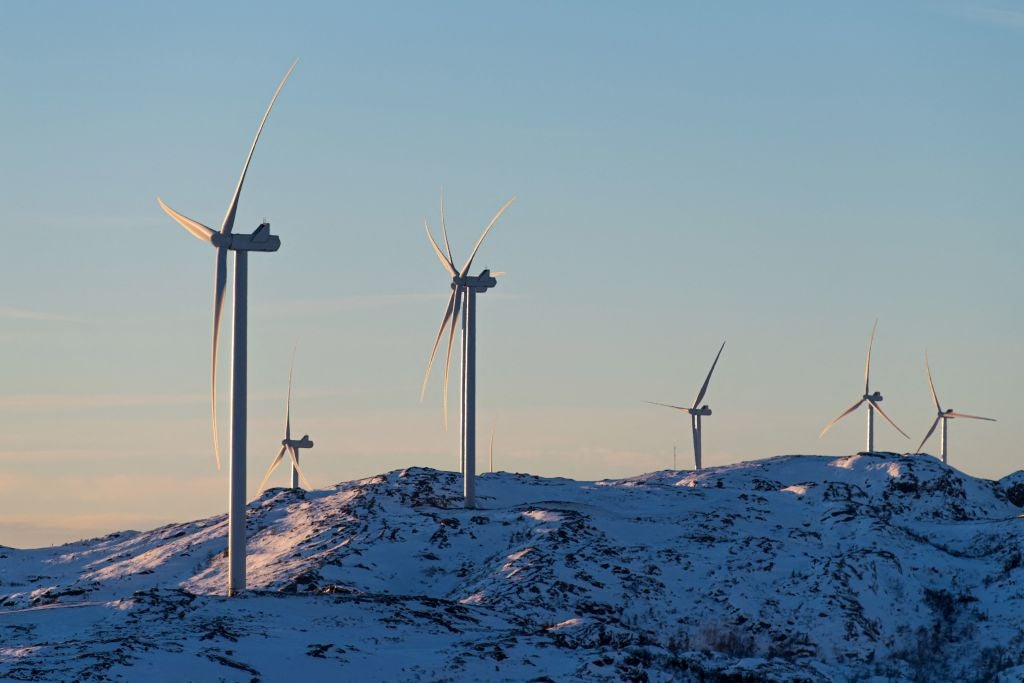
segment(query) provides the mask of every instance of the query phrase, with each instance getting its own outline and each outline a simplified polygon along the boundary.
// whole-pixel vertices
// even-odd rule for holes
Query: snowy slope
[[[695,472],[664,471],[621,480],[586,482],[500,473],[482,475],[478,485],[480,510],[461,509],[459,475],[416,467],[309,493],[272,489],[248,507],[249,594],[224,599],[226,519],[221,517],[36,550],[0,549],[0,680],[57,680],[366,680],[807,680],[1024,680],[1023,473],[995,482],[969,477],[927,456],[861,455],[847,457],[787,456]]]

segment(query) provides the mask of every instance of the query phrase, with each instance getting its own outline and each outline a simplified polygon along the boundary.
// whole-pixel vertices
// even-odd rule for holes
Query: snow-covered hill
[[[221,517],[30,551],[0,547],[0,680],[452,680],[963,681],[1024,680],[1024,509],[1024,473],[995,482],[969,477],[927,456],[863,454],[849,457],[786,456],[695,472],[664,471],[622,480],[583,482],[504,473],[484,474],[478,484],[480,510],[461,508],[459,475],[416,467],[309,493],[272,489],[248,507],[248,593],[232,600],[221,597],[225,583],[226,519]]]

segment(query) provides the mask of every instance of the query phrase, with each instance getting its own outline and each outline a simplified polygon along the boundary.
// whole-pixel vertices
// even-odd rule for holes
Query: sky
[[[493,428],[496,469],[590,480],[668,468],[677,443],[680,467],[692,466],[688,417],[644,402],[691,403],[722,340],[728,341],[706,399],[715,413],[704,420],[704,466],[796,453],[848,454],[863,449],[864,413],[849,417],[819,440],[821,427],[860,397],[867,334],[878,318],[872,378],[886,411],[912,438],[878,422],[875,448],[913,453],[934,417],[923,365],[927,349],[942,406],[999,420],[950,424],[950,463],[975,477],[999,478],[1021,468],[1024,326],[1020,280],[1024,97],[1024,4],[940,0],[897,3],[739,2],[301,3],[0,3],[0,73],[3,83],[0,201],[6,225],[0,271],[0,545],[34,547],[225,512],[229,471],[214,467],[208,395],[214,253],[160,211],[156,196],[197,221],[219,226],[262,112],[291,61],[301,59],[267,123],[241,195],[236,233],[269,219],[282,249],[249,258],[249,497],[280,444],[290,352],[296,344],[292,428],[317,444],[302,456],[306,475],[317,487],[413,465],[458,470],[457,355],[452,357],[452,429],[442,427],[440,366],[421,404],[418,389],[450,289],[423,232],[424,218],[437,229],[442,187],[456,261],[463,261],[492,214],[511,196],[518,198],[485,241],[474,264],[509,273],[478,302],[478,434],[481,454]],[[227,452],[229,326],[224,324],[220,381],[222,451]],[[271,483],[287,484],[284,466]]]

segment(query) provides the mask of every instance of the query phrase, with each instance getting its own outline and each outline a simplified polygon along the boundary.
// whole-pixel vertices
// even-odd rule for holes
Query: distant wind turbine
[[[874,411],[876,410],[904,437],[909,438],[881,408],[879,404],[883,399],[881,393],[876,391],[872,394],[869,388],[871,354],[877,323],[876,319],[870,336],[866,360],[864,394],[861,399],[825,426],[818,438],[823,437],[833,426],[843,418],[856,410],[862,404],[867,402],[868,406],[867,425],[867,452],[874,452]]]
[[[937,397],[930,370],[927,352],[925,355],[927,375],[932,399],[937,411],[937,416],[916,451],[920,453],[924,445],[934,432],[941,421],[940,444],[941,458],[943,463],[947,463],[948,437],[948,419],[963,418],[990,421],[996,421],[995,419],[954,412],[951,408],[943,411]]]
[[[421,389],[421,401],[424,396],[432,365],[445,328],[449,328],[444,376],[444,423],[447,430],[447,405],[448,381],[452,347],[456,328],[461,314],[462,329],[461,458],[464,483],[464,503],[467,508],[475,508],[475,428],[476,296],[496,286],[498,273],[492,273],[486,268],[477,276],[469,276],[469,270],[481,243],[503,213],[516,199],[509,199],[496,213],[481,235],[462,269],[456,269],[446,229],[443,194],[441,200],[441,222],[446,252],[442,252],[432,235],[425,219],[424,225],[428,239],[436,255],[451,278],[451,294],[431,351]]]
[[[211,384],[212,418],[215,457],[219,470],[220,464],[217,422],[216,378],[219,331],[227,275],[226,268],[227,251],[234,251],[233,321],[232,358],[229,514],[229,550],[228,595],[234,595],[245,590],[246,419],[247,373],[247,256],[249,251],[275,252],[280,248],[280,238],[270,233],[270,225],[264,221],[252,234],[232,234],[240,195],[255,148],[274,103],[296,65],[296,60],[282,79],[267,108],[251,146],[226,214],[218,232],[173,210],[158,197],[158,203],[164,211],[195,237],[212,245],[216,250]]]
[[[293,351],[292,362],[289,373],[286,408],[285,433],[281,448],[272,462],[261,483],[258,490],[262,492],[272,473],[281,462],[286,451],[290,456],[292,465],[290,482],[292,489],[298,489],[300,477],[307,490],[313,488],[299,466],[299,449],[311,449],[314,445],[307,434],[300,439],[292,439],[290,425],[290,403],[294,362],[294,353]]]
[[[492,428],[489,444],[489,470],[492,474],[494,471],[494,460],[493,456],[494,454],[493,449],[496,430],[496,425],[497,419],[495,418]]]
[[[702,471],[701,418],[713,414],[708,405],[699,406],[705,396],[714,370],[725,345],[724,340],[706,378],[691,408],[648,401],[648,403],[672,408],[687,413],[691,416],[691,425],[693,440],[696,471]],[[675,446],[672,452],[675,466]]]

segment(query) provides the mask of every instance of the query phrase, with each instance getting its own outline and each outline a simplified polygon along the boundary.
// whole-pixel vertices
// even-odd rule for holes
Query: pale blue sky
[[[213,469],[207,397],[213,254],[159,211],[155,196],[204,223],[219,224],[262,110],[292,58],[302,58],[264,132],[241,199],[238,229],[268,217],[283,249],[250,259],[250,481],[254,491],[280,437],[288,354],[298,338],[293,424],[318,444],[305,460],[307,474],[318,486],[409,465],[457,469],[457,433],[441,430],[439,374],[420,405],[418,385],[447,293],[446,279],[421,232],[424,216],[436,226],[439,188],[445,186],[456,259],[463,260],[490,215],[512,194],[520,197],[482,247],[476,264],[510,272],[480,303],[478,411],[484,436],[497,415],[496,462],[501,469],[586,478],[630,475],[671,465],[672,443],[690,463],[687,419],[641,401],[689,402],[722,339],[729,339],[708,398],[716,414],[705,422],[705,464],[714,465],[784,453],[849,453],[862,447],[863,415],[854,416],[818,441],[820,427],[859,397],[864,348],[872,320],[879,318],[873,384],[887,396],[883,406],[913,439],[879,426],[878,447],[913,450],[933,418],[922,365],[926,347],[944,405],[1001,419],[997,424],[957,422],[951,426],[952,463],[974,475],[997,478],[1020,468],[1022,363],[1020,183],[1024,173],[1024,3],[487,3],[5,3],[0,4],[3,148],[0,182],[6,241],[0,257],[0,544],[28,546],[224,511],[228,476]]]

